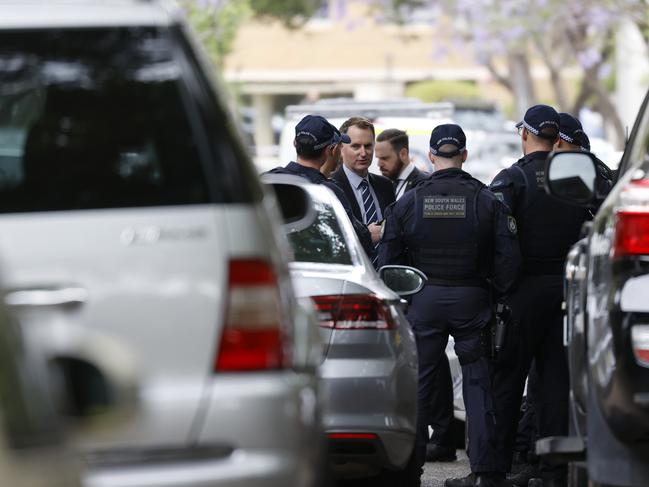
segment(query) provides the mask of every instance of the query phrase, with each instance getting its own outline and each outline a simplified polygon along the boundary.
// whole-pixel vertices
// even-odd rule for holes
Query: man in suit
[[[433,433],[426,447],[426,461],[452,461],[456,459],[456,450],[452,431],[454,407],[453,400],[453,386],[448,359],[445,354],[440,361],[439,371],[432,397],[430,420]],[[397,200],[407,192],[430,177],[429,173],[420,171],[410,162],[409,149],[409,140],[407,132],[394,128],[382,131],[376,138],[375,153],[378,161],[378,165],[383,175],[392,181],[395,189],[395,195]]]
[[[378,165],[382,175],[388,178],[392,181],[394,187],[396,200],[398,200],[401,196],[421,182],[428,178],[430,174],[419,170],[415,165],[410,162],[409,151],[409,139],[406,132],[396,128],[393,128],[382,131],[376,138],[375,153],[378,161]]]
[[[373,159],[375,139],[375,132],[373,124],[367,119],[363,117],[351,117],[342,124],[340,132],[349,137],[350,141],[342,146],[341,154],[343,165],[330,176],[341,187],[350,203],[354,215],[366,225],[371,235],[373,244],[377,245],[381,238],[381,224],[385,209],[396,200],[392,183],[389,179],[382,176],[369,173],[368,169]],[[375,264],[376,252],[371,252],[370,257]]]

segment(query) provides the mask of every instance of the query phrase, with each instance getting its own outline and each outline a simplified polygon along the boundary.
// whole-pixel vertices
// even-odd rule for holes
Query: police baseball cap
[[[589,138],[585,132],[582,135],[581,139],[581,143],[580,145],[582,150],[586,151],[590,151],[591,150],[591,146]]]
[[[586,135],[579,120],[567,113],[559,113],[560,122],[559,135],[560,138],[568,143],[582,147],[584,138]]]
[[[525,114],[524,119],[515,126],[518,128],[523,127],[528,131],[534,135],[544,139],[553,140],[559,135],[559,115],[554,108],[541,104],[530,107]]]
[[[299,121],[295,128],[295,141],[296,145],[316,151],[320,150],[328,146],[340,143],[350,143],[351,139],[348,135],[339,133],[341,132],[323,117],[319,115],[307,115]]]
[[[466,147],[466,137],[461,127],[455,124],[443,124],[434,128],[430,137],[430,150],[433,155],[444,158],[452,158],[462,153]],[[455,146],[457,150],[451,151],[439,151],[440,147],[448,144]]]

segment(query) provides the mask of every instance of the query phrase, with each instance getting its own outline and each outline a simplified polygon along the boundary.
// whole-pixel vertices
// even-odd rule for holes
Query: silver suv
[[[268,211],[254,169],[238,140],[223,104],[176,10],[156,1],[23,1],[0,3],[0,253],[7,292],[4,299],[18,317],[31,360],[45,371],[43,381],[53,379],[52,405],[69,418],[90,417],[121,397],[132,395],[137,406],[118,421],[99,421],[91,432],[71,437],[87,461],[86,486],[254,486],[311,486],[320,460],[319,419],[315,369],[319,361],[306,314],[297,306],[275,232],[276,214]]]

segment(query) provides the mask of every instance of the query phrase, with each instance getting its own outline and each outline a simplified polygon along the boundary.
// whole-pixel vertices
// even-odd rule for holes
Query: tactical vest
[[[486,286],[487,268],[485,264],[491,247],[492,237],[489,226],[479,222],[477,210],[479,193],[484,187],[477,181],[469,178],[448,176],[433,179],[428,183],[415,188],[414,208],[415,216],[411,228],[406,230],[405,240],[414,266],[426,274],[429,279],[428,283],[447,286]]]
[[[588,215],[585,209],[558,201],[547,194],[544,187],[545,177],[545,157],[533,159],[526,163],[514,166],[512,170],[521,173],[525,180],[525,188],[518,202],[514,216],[517,220],[520,246],[523,259],[523,272],[528,274],[545,275],[562,274],[566,256],[571,246],[578,240],[582,225]]]

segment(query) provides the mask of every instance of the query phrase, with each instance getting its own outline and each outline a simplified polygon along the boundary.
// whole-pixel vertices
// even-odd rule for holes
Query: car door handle
[[[5,303],[10,306],[49,306],[72,305],[79,305],[85,303],[88,297],[88,291],[80,287],[62,287],[60,288],[50,288],[28,289],[15,290],[7,292],[4,297]]]

